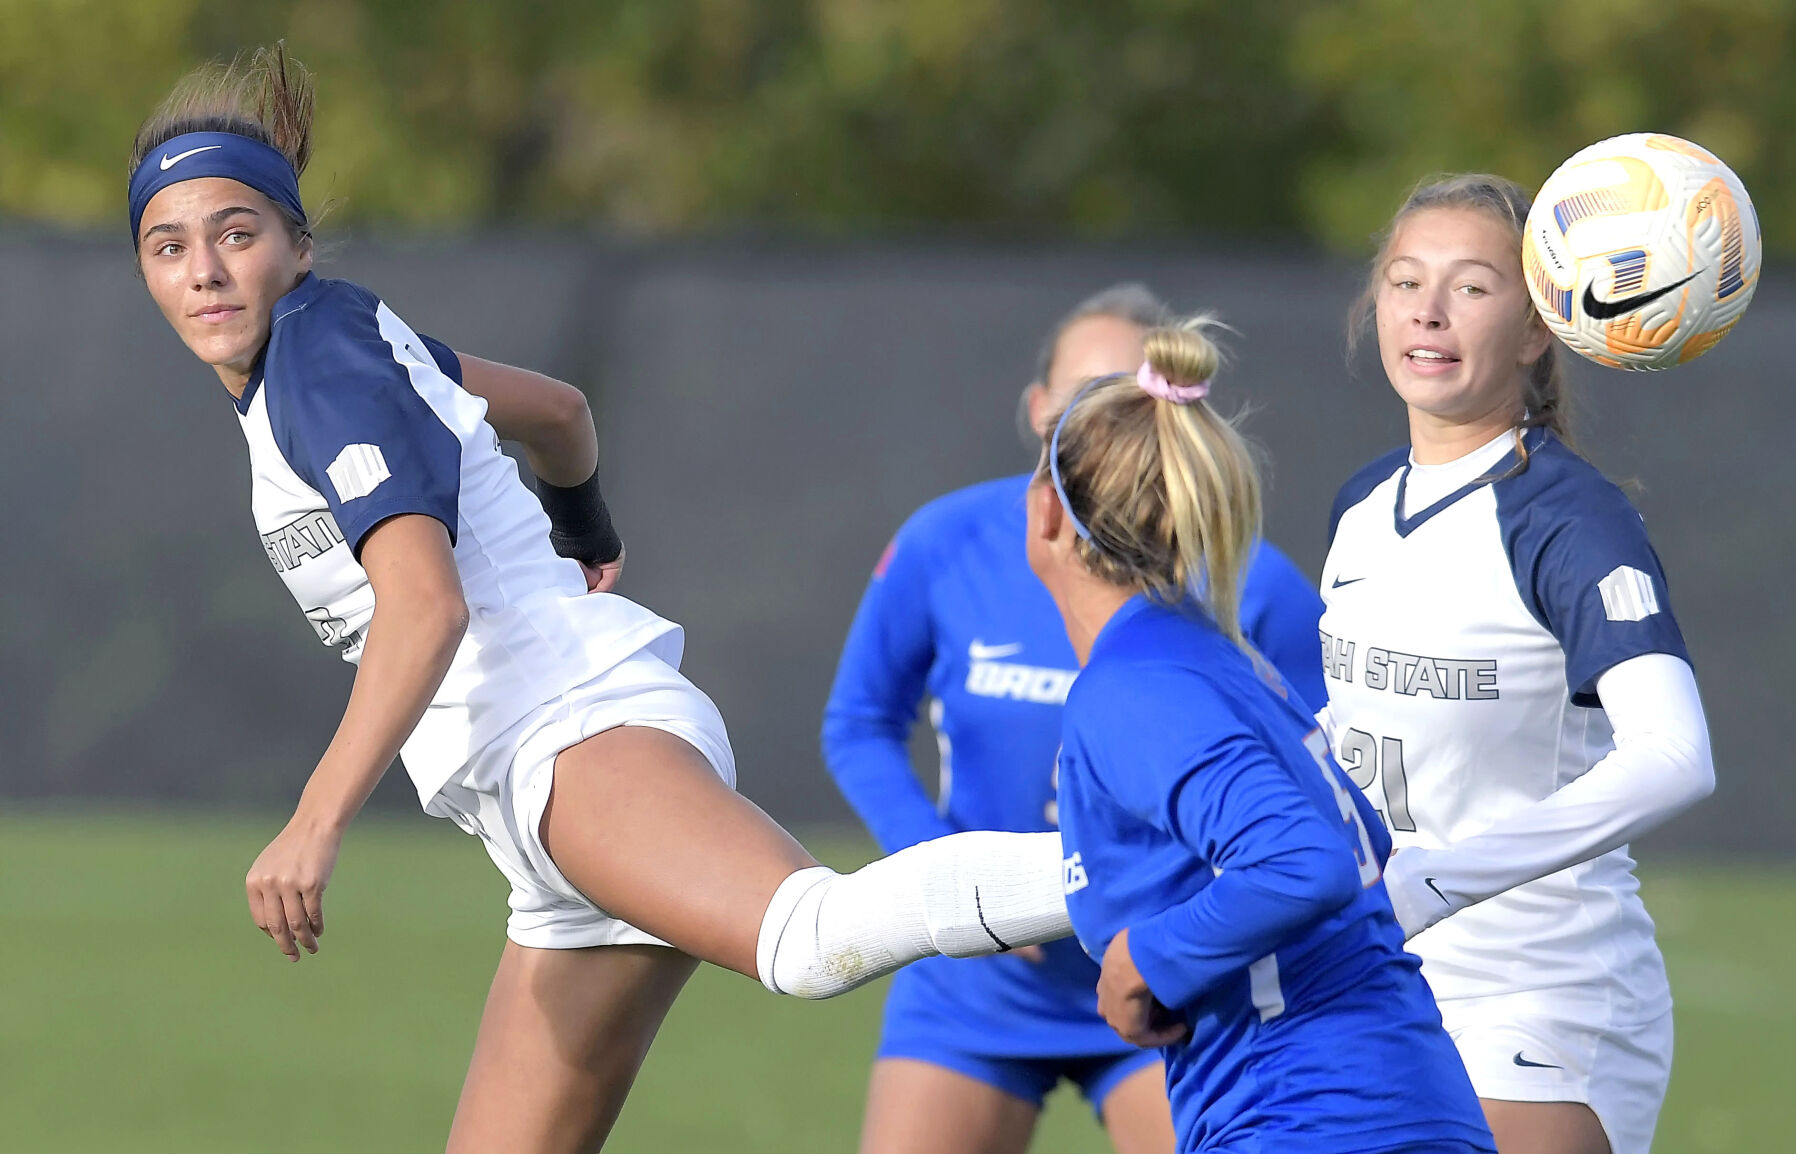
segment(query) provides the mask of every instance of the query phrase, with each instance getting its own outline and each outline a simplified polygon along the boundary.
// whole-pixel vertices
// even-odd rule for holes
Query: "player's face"
[[[1038,435],[1045,437],[1050,432],[1047,422],[1061,411],[1081,385],[1092,378],[1136,370],[1144,358],[1142,329],[1130,321],[1112,316],[1088,316],[1073,322],[1062,334],[1056,347],[1048,380],[1032,393],[1030,401],[1030,420]]]
[[[269,337],[273,305],[311,268],[312,250],[308,239],[296,244],[280,211],[265,195],[229,178],[201,178],[173,184],[152,197],[142,217],[138,257],[150,293],[177,334],[198,358],[214,367],[228,388],[240,393]]]
[[[1376,291],[1376,320],[1381,358],[1392,386],[1411,409],[1448,424],[1502,423],[1519,418],[1528,367],[1543,354],[1550,336],[1532,309],[1512,231],[1487,212],[1464,209],[1428,209],[1411,213],[1397,228]]]

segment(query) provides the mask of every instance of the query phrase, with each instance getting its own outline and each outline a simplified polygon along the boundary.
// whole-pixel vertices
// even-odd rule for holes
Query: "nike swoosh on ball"
[[[1703,270],[1699,270],[1678,281],[1664,287],[1634,296],[1606,302],[1598,300],[1595,296],[1593,286],[1587,285],[1580,304],[1584,314],[1593,320],[1604,320],[1622,316],[1635,311],[1686,284]]]

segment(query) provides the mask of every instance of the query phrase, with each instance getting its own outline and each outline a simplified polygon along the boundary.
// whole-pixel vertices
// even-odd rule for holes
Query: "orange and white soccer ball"
[[[1540,188],[1526,223],[1522,260],[1531,295],[1544,322],[1567,346],[1595,362],[1621,369],[1661,370],[1685,363],[1712,349],[1740,319],[1757,287],[1761,264],[1761,241],[1757,218],[1743,183],[1720,159],[1689,141],[1663,134],[1639,133],[1612,137],[1581,150],[1559,167]]]

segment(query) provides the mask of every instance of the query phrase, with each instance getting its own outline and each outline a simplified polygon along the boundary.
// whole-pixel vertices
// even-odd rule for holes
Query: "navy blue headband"
[[[303,225],[307,218],[301,202],[297,177],[290,163],[277,149],[245,136],[228,132],[196,132],[177,136],[145,156],[129,182],[130,227],[134,246],[139,240],[142,216],[150,200],[165,187],[191,179],[221,177],[236,180],[265,195]]]

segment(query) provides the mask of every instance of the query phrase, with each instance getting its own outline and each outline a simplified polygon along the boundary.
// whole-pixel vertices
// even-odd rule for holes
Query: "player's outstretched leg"
[[[641,726],[608,730],[566,751],[557,760],[553,795],[542,825],[546,847],[564,875],[600,907],[693,955],[759,979],[771,990],[812,998],[833,996],[930,955],[976,956],[1064,937],[1070,932],[1062,889],[1059,835],[969,832],[922,843],[845,875],[820,865],[760,809],[724,785],[696,749],[671,734]]]
[[[551,1154],[599,1149],[662,1019],[697,957],[764,981],[769,987],[816,998],[842,992],[931,953],[969,956],[1060,937],[1070,932],[1061,889],[1058,835],[973,834],[937,839],[844,875],[821,866],[775,822],[727,786],[696,748],[664,730],[624,726],[600,733],[560,754],[539,833],[558,870],[599,908],[677,947],[632,946],[547,950],[508,944],[487,1005],[450,1142],[450,1152],[502,1149]]]
[[[1058,834],[969,831],[914,845],[844,876],[822,865],[795,872],[775,892],[762,923],[757,950],[757,974],[768,990],[810,998],[832,997],[926,956],[974,957],[1053,940],[1069,933],[1061,878],[1062,858]]]

